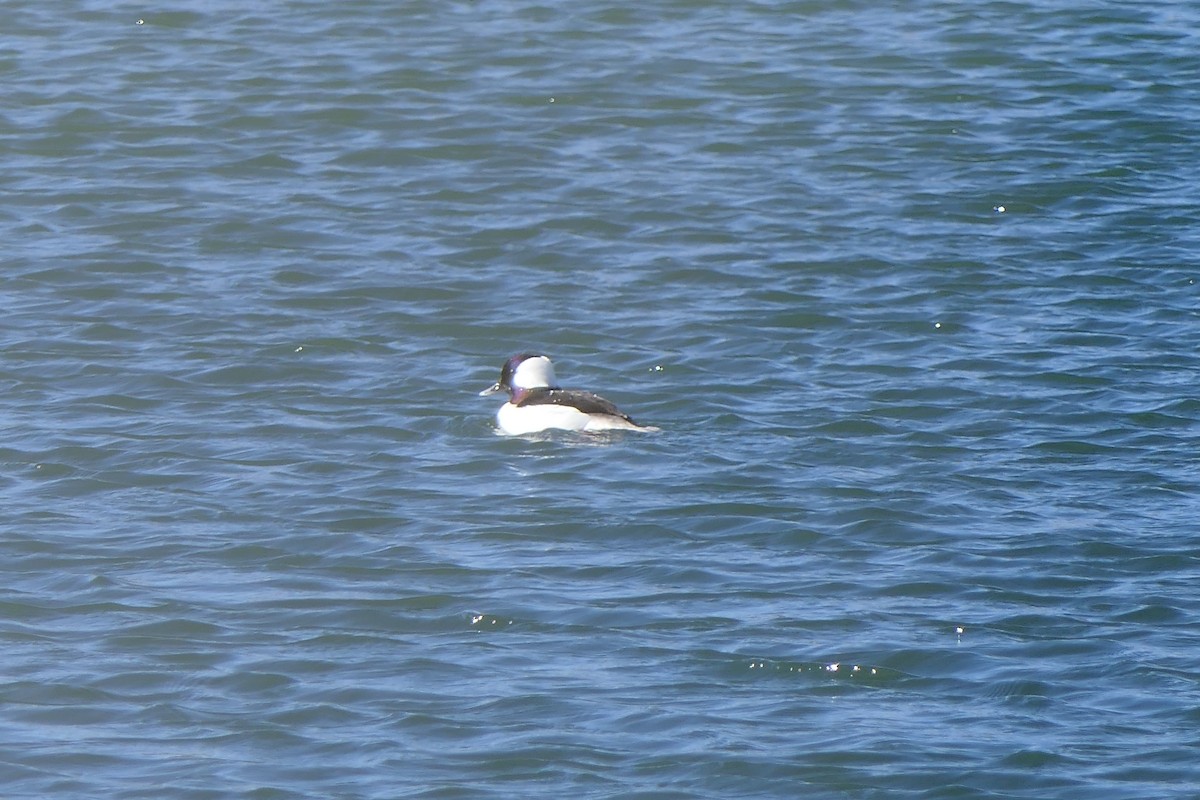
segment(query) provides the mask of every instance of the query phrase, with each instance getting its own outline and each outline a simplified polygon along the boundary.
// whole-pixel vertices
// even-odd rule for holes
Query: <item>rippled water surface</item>
[[[6,797],[209,798],[1192,798],[1200,781],[1200,396],[1200,266],[1200,11],[1190,2],[915,3],[900,11],[854,2],[356,3],[7,4],[0,53],[1,240],[0,392],[0,775]],[[496,398],[477,398],[512,352],[548,352],[565,384],[601,392],[661,434],[496,436]]]

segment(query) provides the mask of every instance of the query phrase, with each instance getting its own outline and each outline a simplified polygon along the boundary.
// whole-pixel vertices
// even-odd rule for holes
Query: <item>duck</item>
[[[481,397],[504,391],[510,399],[497,411],[496,420],[500,432],[509,435],[524,435],[553,429],[586,432],[622,430],[646,432],[659,431],[656,427],[639,424],[610,401],[590,392],[560,388],[552,362],[545,354],[525,352],[510,357],[502,367],[499,381],[479,393]]]

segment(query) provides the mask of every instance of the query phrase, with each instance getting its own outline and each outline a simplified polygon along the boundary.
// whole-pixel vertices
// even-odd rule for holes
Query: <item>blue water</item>
[[[359,3],[173,3],[170,8],[7,4],[0,53],[1,242],[0,391],[0,775],[5,797],[206,798],[1195,798],[1200,782],[1200,464],[1199,248],[1200,8],[1187,3],[919,3],[897,11],[853,2],[570,4],[518,2]],[[493,430],[497,398],[479,398],[510,354],[531,349],[550,354],[565,385],[599,392],[662,433],[502,437]]]

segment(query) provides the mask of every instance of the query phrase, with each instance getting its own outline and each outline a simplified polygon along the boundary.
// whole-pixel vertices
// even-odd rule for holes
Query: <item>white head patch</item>
[[[514,370],[511,382],[513,389],[527,389],[557,387],[557,381],[551,361],[546,356],[534,356],[521,361]]]

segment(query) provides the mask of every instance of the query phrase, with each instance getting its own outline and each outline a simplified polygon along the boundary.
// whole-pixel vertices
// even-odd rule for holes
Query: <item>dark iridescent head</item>
[[[495,384],[479,393],[482,397],[502,390],[507,391],[511,398],[520,391],[541,388],[558,388],[557,382],[553,367],[548,357],[534,353],[523,353],[513,356],[506,361],[502,368],[500,380]]]

